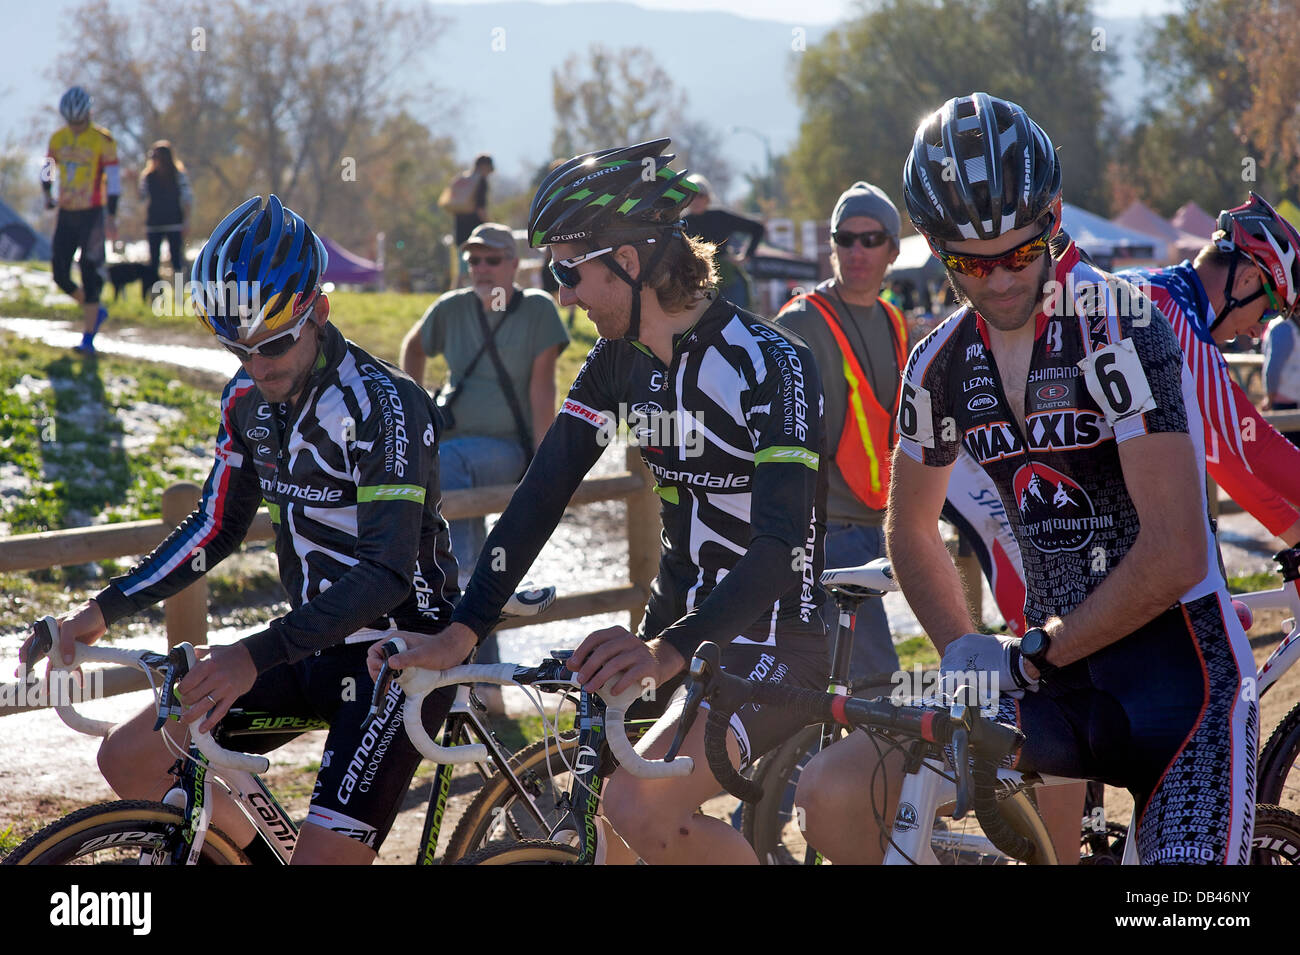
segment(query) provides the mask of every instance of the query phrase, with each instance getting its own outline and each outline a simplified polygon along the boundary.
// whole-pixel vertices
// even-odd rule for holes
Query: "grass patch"
[[[1281,579],[1277,571],[1265,571],[1239,576],[1231,576],[1226,579],[1229,591],[1234,594],[1277,589],[1281,586]]]
[[[13,824],[0,831],[0,855],[6,855],[18,847],[22,841],[14,831]]]
[[[402,339],[438,296],[432,293],[372,293],[337,291],[330,294],[331,320],[345,336],[373,355],[397,364]],[[167,339],[189,339],[189,343],[200,347],[213,344],[211,336],[192,314],[178,313],[173,304],[173,286],[169,285],[157,308],[132,293],[115,302],[109,296],[104,303],[112,316],[104,331],[111,335],[115,328],[131,327],[167,332]],[[68,321],[80,328],[81,306],[70,300],[58,304],[44,305],[31,290],[24,288],[16,296],[0,302],[0,315]],[[573,341],[559,359],[557,370],[558,392],[563,396],[596,339],[595,328],[583,311],[577,309],[570,334]],[[426,382],[431,389],[446,377],[446,366],[440,357],[430,361],[426,369]]]
[[[6,336],[0,369],[0,441],[6,463],[31,484],[27,495],[9,495],[0,507],[0,518],[10,525],[12,533],[30,533],[84,525],[103,515],[109,522],[153,518],[160,513],[160,492],[173,481],[202,479],[208,466],[172,465],[188,451],[206,460],[216,429],[218,410],[215,392],[182,385],[169,367],[105,356],[90,362],[37,342]],[[130,422],[130,435],[122,422]]]
[[[940,661],[939,655],[928,638],[924,636],[915,636],[894,645],[899,658],[901,670],[908,671],[918,664],[922,669],[937,667]]]

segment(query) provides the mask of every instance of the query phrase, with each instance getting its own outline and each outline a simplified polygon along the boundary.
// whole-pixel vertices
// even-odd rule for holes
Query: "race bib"
[[[1150,389],[1146,375],[1131,338],[1126,338],[1089,354],[1078,363],[1090,394],[1102,411],[1106,422],[1112,427],[1128,418],[1154,410],[1157,406]]]
[[[898,422],[900,435],[926,448],[934,449],[933,417],[930,392],[925,388],[911,385],[905,381],[901,388]]]

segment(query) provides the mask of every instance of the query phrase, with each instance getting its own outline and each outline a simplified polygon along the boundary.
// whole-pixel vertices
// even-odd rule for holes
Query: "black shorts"
[[[826,691],[829,679],[829,657],[825,647],[812,640],[793,646],[781,646],[771,643],[751,642],[743,637],[722,646],[721,665],[724,671],[742,675],[751,680]],[[730,724],[741,748],[741,769],[798,732],[805,724],[783,708],[748,704],[733,714]],[[682,697],[667,703],[685,677],[679,677],[657,692],[655,701],[638,701],[628,712],[628,720],[658,715],[662,718],[679,719],[685,702]],[[708,709],[708,702],[700,704],[702,709]]]
[[[1014,767],[1054,775],[1093,779],[1129,789],[1134,794],[1139,856],[1143,863],[1247,863],[1250,853],[1259,711],[1251,691],[1255,668],[1245,636],[1225,594],[1212,594],[1173,608],[1123,639],[1061,669],[1018,702],[1003,698],[1003,716],[1019,725],[1028,738]]]
[[[250,691],[237,699],[217,731],[216,738],[226,748],[264,754],[311,729],[329,728],[306,822],[344,834],[378,850],[391,827],[421,756],[407,737],[403,723],[404,695],[394,682],[374,719],[363,725],[374,683],[367,672],[366,657],[371,641],[329,647],[297,663],[279,665],[260,675]],[[433,730],[442,724],[454,699],[454,688],[445,688],[427,696],[421,712],[425,726]]]

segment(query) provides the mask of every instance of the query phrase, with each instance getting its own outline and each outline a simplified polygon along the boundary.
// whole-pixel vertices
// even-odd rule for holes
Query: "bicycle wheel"
[[[795,790],[803,768],[811,758],[821,732],[819,727],[812,726],[804,729],[761,758],[756,764],[752,777],[753,781],[762,787],[763,795],[758,801],[744,804],[742,812],[742,833],[754,849],[761,864],[777,865],[804,864],[809,849],[794,804]]]
[[[1004,854],[989,841],[973,812],[958,821],[949,817],[954,807],[950,804],[939,808],[931,838],[931,845],[941,864],[964,865],[1011,865],[1023,863]],[[1033,847],[1030,865],[1057,865],[1057,857],[1049,834],[1036,808],[1025,791],[1016,791],[1005,797],[999,797],[998,808],[1003,818],[1017,833],[1030,839]]]
[[[171,844],[185,823],[180,809],[162,803],[139,800],[126,800],[91,806],[68,815],[36,833],[4,859],[3,865],[139,865],[144,861],[143,856]],[[199,859],[205,864],[248,865],[247,857],[219,829],[209,827]]]
[[[462,815],[449,841],[443,860],[444,864],[454,863],[470,853],[496,843],[510,844],[525,840],[545,840],[550,836],[552,827],[562,819],[563,811],[557,805],[561,797],[569,792],[572,779],[569,769],[578,753],[577,733],[561,737],[559,745],[553,740],[540,740],[522,749],[511,758],[511,766],[544,820],[540,823],[524,804],[523,797],[507,776],[499,773],[486,782]]]
[[[520,842],[494,845],[473,852],[456,862],[457,865],[576,865],[580,851],[575,847],[560,843],[537,840],[525,840]]]
[[[1300,704],[1297,704],[1276,727],[1264,747],[1259,757],[1257,779],[1257,801],[1293,811],[1300,810],[1300,769],[1296,769],[1296,762],[1300,755]]]
[[[1274,805],[1259,804],[1256,809],[1251,865],[1300,865],[1300,818],[1297,814]]]

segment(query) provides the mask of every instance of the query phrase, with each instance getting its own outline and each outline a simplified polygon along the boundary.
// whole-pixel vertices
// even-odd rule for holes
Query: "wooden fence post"
[[[165,623],[169,648],[187,640],[196,645],[206,643],[208,604],[208,588],[205,576],[201,577],[192,584],[164,601]],[[170,527],[176,527],[194,510],[200,499],[200,487],[192,482],[177,482],[164,489],[161,499],[162,519]],[[206,554],[197,553],[189,556],[191,561],[206,561]]]
[[[626,518],[628,549],[628,576],[631,583],[640,588],[648,600],[651,584],[658,570],[660,547],[661,522],[659,515],[659,498],[653,491],[654,479],[642,461],[637,446],[628,446],[625,453],[626,467],[631,474],[641,476],[645,482],[643,488],[628,495]],[[644,603],[631,611],[631,630],[635,632],[644,614]]]

